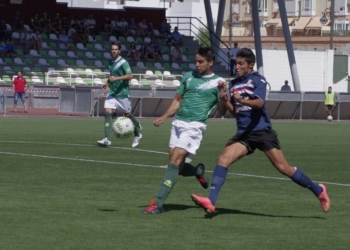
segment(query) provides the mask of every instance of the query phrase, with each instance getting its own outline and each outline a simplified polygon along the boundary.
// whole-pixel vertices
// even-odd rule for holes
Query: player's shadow
[[[188,206],[190,205],[176,204],[164,204],[164,209],[166,212],[173,211],[181,211],[194,208],[198,208],[199,207],[194,205]]]
[[[324,217],[314,216],[304,216],[284,215],[277,215],[259,213],[251,212],[244,211],[235,209],[217,208],[216,209],[215,213],[206,214],[204,217],[207,219],[211,219],[217,216],[227,214],[238,214],[245,215],[258,216],[276,218],[282,218],[301,219],[325,219]]]
[[[199,207],[194,205],[192,206],[185,205],[179,204],[164,204],[164,212],[177,211],[183,211],[188,209],[197,208]],[[139,207],[145,208],[148,206],[146,205],[145,206],[141,206]]]
[[[112,209],[98,209],[98,211],[103,212],[118,212],[118,210]]]

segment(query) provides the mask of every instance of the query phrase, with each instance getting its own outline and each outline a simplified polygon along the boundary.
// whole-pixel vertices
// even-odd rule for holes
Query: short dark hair
[[[253,63],[255,63],[256,59],[255,55],[251,49],[247,48],[243,48],[239,50],[238,51],[236,55],[236,57],[240,57],[245,59],[246,60],[248,64]]]
[[[286,81],[283,83],[288,84],[288,80],[284,80]]]
[[[211,49],[213,48],[207,47],[201,47],[197,50],[197,54],[199,54],[201,56],[205,57],[207,61],[211,61],[211,60],[215,61],[215,54],[213,50]]]
[[[113,45],[117,46],[120,51],[121,49],[121,43],[119,41],[115,41],[111,43],[110,47],[114,46]]]

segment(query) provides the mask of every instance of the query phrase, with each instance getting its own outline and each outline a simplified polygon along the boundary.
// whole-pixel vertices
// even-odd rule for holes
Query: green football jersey
[[[108,84],[109,88],[109,94],[116,98],[128,98],[130,97],[129,88],[129,80],[119,80],[111,82]],[[132,74],[132,72],[128,62],[122,57],[120,57],[116,60],[111,60],[109,63],[109,67],[110,75],[113,76],[122,76],[128,74]]]
[[[197,121],[207,123],[208,117],[212,110],[219,101],[219,91],[217,87],[219,80],[224,81],[224,79],[214,74],[207,76],[200,76],[197,72],[193,71],[185,74],[176,93],[182,95],[182,100],[179,108],[174,118],[185,121]]]

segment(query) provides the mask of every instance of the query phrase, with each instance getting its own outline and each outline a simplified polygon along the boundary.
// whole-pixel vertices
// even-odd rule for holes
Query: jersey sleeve
[[[254,96],[252,97],[257,97],[263,101],[264,102],[265,102],[266,96],[266,88],[267,84],[265,78],[261,77],[255,77],[254,80]]]
[[[126,60],[125,63],[123,63],[122,67],[125,74],[132,74],[131,68],[128,62]]]
[[[190,73],[186,73],[182,79],[180,83],[180,85],[177,90],[176,93],[182,96],[184,95],[186,88],[186,84],[187,80],[190,76],[191,75],[193,74],[189,72]]]

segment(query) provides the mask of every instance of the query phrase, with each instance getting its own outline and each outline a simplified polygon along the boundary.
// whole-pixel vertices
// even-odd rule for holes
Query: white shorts
[[[192,155],[195,155],[199,147],[205,131],[207,126],[207,125],[201,122],[194,121],[190,122],[183,121],[181,120],[175,119],[172,123],[170,140],[169,145],[170,148],[174,148],[176,147],[184,149]]]
[[[131,112],[131,99],[129,98],[124,98],[122,99],[116,98],[110,95],[107,95],[104,104],[104,108],[113,109],[123,113],[127,113]]]

